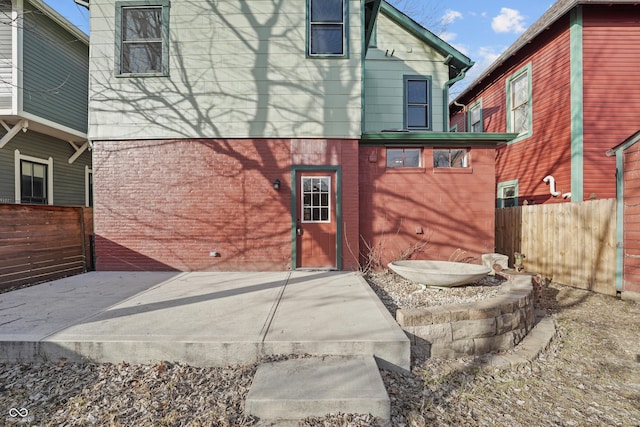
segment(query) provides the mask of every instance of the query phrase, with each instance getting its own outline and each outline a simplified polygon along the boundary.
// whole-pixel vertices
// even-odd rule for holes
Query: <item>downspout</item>
[[[443,117],[444,132],[448,132],[450,123],[449,118],[449,90],[452,85],[457,82],[465,78],[467,71],[474,65],[473,61],[471,64],[465,67],[459,72],[457,76],[445,82],[443,90],[443,108],[444,112]],[[446,64],[448,61],[445,61]]]
[[[453,101],[452,104],[458,107],[461,107],[463,114],[463,132],[466,132],[467,128],[466,127],[467,123],[467,119],[466,112],[467,114],[466,107],[467,109],[466,105]]]

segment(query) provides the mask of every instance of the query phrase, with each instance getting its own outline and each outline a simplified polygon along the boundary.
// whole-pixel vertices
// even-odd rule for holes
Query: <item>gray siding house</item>
[[[89,41],[88,36],[40,0],[0,0],[0,99],[0,203],[13,203],[88,206],[92,204],[92,168],[87,131]]]

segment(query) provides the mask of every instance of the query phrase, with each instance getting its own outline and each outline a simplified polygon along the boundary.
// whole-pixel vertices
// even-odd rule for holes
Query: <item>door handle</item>
[[[296,228],[296,233],[299,237],[300,236],[303,234],[302,229],[302,228],[299,224]]]

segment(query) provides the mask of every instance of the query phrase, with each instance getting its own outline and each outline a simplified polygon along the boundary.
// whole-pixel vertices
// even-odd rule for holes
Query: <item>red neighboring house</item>
[[[517,138],[499,148],[496,157],[496,198],[498,207],[518,205],[609,198],[616,197],[616,160],[603,154],[639,129],[640,105],[640,27],[638,23],[640,7],[637,1],[614,0],[604,1],[580,0],[559,0],[463,92],[450,105],[451,125],[459,131],[486,132],[514,132],[520,134]]]

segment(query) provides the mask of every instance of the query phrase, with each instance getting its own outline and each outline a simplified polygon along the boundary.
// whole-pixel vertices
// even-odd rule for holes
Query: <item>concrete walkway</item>
[[[277,354],[348,355],[374,355],[382,363],[405,369],[410,367],[410,349],[408,339],[364,280],[358,274],[345,272],[295,272],[182,273],[118,272],[93,272],[6,293],[0,295],[0,361],[29,361],[45,358],[52,360],[63,357],[73,360],[89,360],[99,362],[153,363],[162,360],[177,361],[197,366],[219,366],[255,362],[265,355]]]

